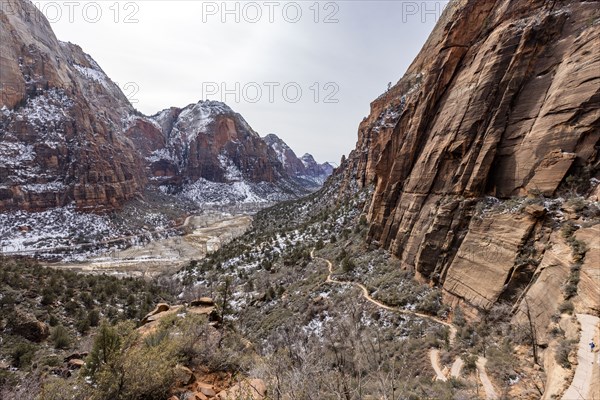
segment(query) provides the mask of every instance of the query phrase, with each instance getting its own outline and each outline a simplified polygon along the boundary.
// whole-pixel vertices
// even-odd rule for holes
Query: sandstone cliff
[[[28,1],[11,0],[4,3],[0,15],[0,79],[2,94],[0,101],[0,155],[3,161],[0,167],[0,210],[15,209],[35,210],[64,205],[73,202],[81,209],[100,209],[117,207],[137,194],[145,182],[141,160],[130,142],[120,131],[120,119],[134,110],[118,87],[109,79],[95,62],[77,46],[57,40],[44,16]]]
[[[600,135],[600,16],[597,2],[563,1],[486,1],[463,0],[451,2],[422,50],[401,80],[371,104],[371,114],[360,123],[358,144],[342,168],[347,182],[357,181],[361,186],[374,185],[374,195],[368,211],[370,226],[368,241],[392,250],[406,268],[414,270],[418,276],[442,285],[449,296],[483,309],[502,298],[517,298],[520,290],[524,290],[535,268],[518,264],[517,259],[528,245],[547,241],[551,230],[544,221],[544,206],[535,216],[522,212],[499,217],[494,213],[477,214],[476,209],[486,196],[494,201],[526,196],[552,198],[568,176],[588,179],[598,175],[598,146]]]
[[[147,183],[168,187],[168,192],[177,193],[193,185],[191,199],[202,202],[230,194],[226,202],[250,202],[284,199],[307,193],[307,189],[314,189],[313,183],[297,179],[282,165],[276,153],[248,124],[243,117],[222,103],[206,101],[180,108],[172,107],[149,117],[136,111],[118,86],[114,84],[95,61],[75,45],[58,41],[45,18],[29,0],[9,0],[0,10],[0,81],[2,93],[0,102],[0,211],[23,209],[29,211],[42,210],[74,203],[81,210],[99,211],[120,208],[126,201],[141,194]],[[197,195],[207,192],[209,196]]]

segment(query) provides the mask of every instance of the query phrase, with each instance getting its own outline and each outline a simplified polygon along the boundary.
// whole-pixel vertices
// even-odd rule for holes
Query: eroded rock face
[[[171,165],[170,170],[179,172],[185,180],[194,181],[202,178],[214,182],[228,182],[242,179],[252,182],[275,182],[288,177],[275,153],[248,124],[242,116],[223,103],[215,101],[201,101],[196,104],[192,104],[182,109],[173,108],[165,110],[145,120],[155,124],[147,128],[152,137],[159,137],[155,132],[156,127],[161,128],[163,144],[159,139],[153,141],[152,152],[145,154],[146,160],[150,162],[154,174],[164,168],[157,168],[157,164]],[[126,133],[136,142],[137,136],[131,134],[131,128]],[[148,134],[142,136],[142,141],[146,141]]]
[[[332,173],[334,169],[328,162],[321,164],[317,163],[312,155],[307,153],[300,158],[298,158],[294,151],[280,138],[274,134],[270,134],[262,138],[275,152],[284,169],[288,175],[308,182],[320,187]]]
[[[587,250],[580,271],[580,280],[578,286],[578,293],[575,302],[578,310],[584,313],[594,315],[600,315],[600,225],[596,225],[589,227],[580,229],[575,233],[575,238],[583,242]]]
[[[476,219],[471,222],[468,232],[452,262],[446,271],[443,288],[447,291],[477,307],[487,309],[497,302],[505,288],[507,288],[514,272],[515,258],[534,227],[535,220],[525,217],[507,214],[480,219]]]
[[[132,144],[122,133],[120,127],[122,118],[134,110],[118,87],[109,79],[95,62],[77,46],[58,41],[44,16],[29,1],[9,0],[0,11],[0,82],[3,88],[0,103],[0,157],[3,161],[0,167],[0,210],[22,209],[37,210],[74,203],[82,210],[97,210],[117,208],[137,194],[145,183],[143,165]]]
[[[374,195],[367,214],[371,224],[368,240],[391,250],[405,266],[425,278],[440,283],[449,294],[465,299],[484,308],[500,294],[522,240],[530,228],[530,220],[492,221],[482,231],[473,219],[475,205],[486,195],[506,199],[514,196],[539,195],[552,196],[567,175],[595,164],[598,158],[597,148],[600,137],[600,52],[600,27],[596,2],[488,1],[463,0],[451,2],[422,50],[401,80],[371,104],[371,114],[360,123],[358,145],[341,168],[347,182],[356,181],[362,186],[374,185]],[[484,262],[477,257],[468,262],[469,247],[484,248],[485,234],[492,236],[497,231],[507,235],[499,253],[507,262]],[[473,279],[481,284],[484,274],[475,265],[486,270],[485,277],[495,276],[485,293],[474,294]]]
[[[0,116],[0,212],[15,209],[34,211],[75,203],[80,210],[97,211],[110,210],[121,207],[126,201],[140,194],[148,182],[168,186],[170,192],[179,192],[185,184],[198,182],[260,184],[269,190],[282,192],[290,197],[307,193],[302,181],[295,181],[278,159],[277,154],[248,124],[243,117],[221,102],[201,101],[183,108],[171,107],[149,118],[136,111],[122,92],[106,75],[94,60],[75,45],[58,41],[45,17],[27,0],[11,0],[3,3],[0,12],[1,35],[0,76],[1,91]]]

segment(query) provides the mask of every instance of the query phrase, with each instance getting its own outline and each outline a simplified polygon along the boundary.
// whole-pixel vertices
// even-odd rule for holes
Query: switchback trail
[[[457,329],[452,324],[435,317],[417,312],[389,306],[371,297],[366,286],[358,282],[346,281],[342,281],[332,278],[333,270],[333,263],[327,259],[320,257],[314,257],[314,248],[310,253],[312,259],[318,259],[327,263],[328,267],[328,274],[326,280],[327,283],[333,283],[343,285],[350,285],[359,288],[362,292],[362,297],[367,301],[375,305],[380,308],[397,313],[419,317],[448,327],[450,331],[449,339],[450,345],[453,345],[457,334]],[[488,376],[485,367],[487,361],[484,357],[479,357],[477,364],[478,375],[486,394],[486,400],[496,400],[498,397],[493,385]],[[446,381],[447,378],[442,369],[439,362],[439,350],[435,349],[431,349],[429,355],[432,367],[436,374],[436,379]],[[464,362],[458,357],[455,361],[450,371],[450,375],[455,378],[459,377]]]
[[[453,325],[447,322],[432,316],[414,311],[389,306],[371,297],[367,288],[361,283],[349,281],[339,281],[332,278],[333,270],[333,264],[327,259],[320,257],[314,257],[314,249],[311,253],[311,258],[325,261],[328,266],[329,273],[325,282],[343,285],[351,285],[359,288],[362,292],[362,296],[364,299],[380,308],[390,311],[402,314],[416,316],[448,327],[450,332],[449,337],[450,345],[453,345],[457,331]]]
[[[446,376],[441,368],[440,363],[439,349],[433,348],[429,350],[430,361],[432,366],[436,374],[436,379],[442,381],[447,381],[447,377]]]
[[[597,346],[598,344],[600,318],[587,314],[577,314],[577,318],[581,325],[581,331],[579,345],[577,355],[578,362],[574,377],[569,387],[562,396],[562,400],[596,400],[600,399],[600,394],[597,389],[593,389],[591,386],[594,381],[600,377],[599,368],[600,370],[598,351],[592,353],[589,344],[593,339]]]
[[[487,363],[487,359],[483,358],[484,357],[479,357],[476,363],[478,374],[483,387],[486,394],[486,400],[497,400],[498,396],[492,383],[487,374],[485,367]]]

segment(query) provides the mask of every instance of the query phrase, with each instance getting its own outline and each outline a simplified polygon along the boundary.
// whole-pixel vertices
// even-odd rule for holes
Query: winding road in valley
[[[450,332],[449,337],[450,346],[454,344],[457,332],[457,328],[450,323],[429,315],[420,313],[415,311],[407,310],[389,306],[373,298],[370,294],[366,286],[357,282],[336,280],[332,277],[333,273],[333,263],[324,257],[314,257],[314,248],[311,252],[311,258],[317,260],[321,260],[327,263],[328,267],[327,283],[332,283],[342,285],[348,285],[356,287],[360,289],[362,293],[362,297],[367,301],[382,309],[397,313],[414,316],[434,322],[448,327]],[[478,375],[485,392],[487,400],[493,400],[498,399],[497,393],[492,383],[487,374],[485,366],[487,361],[484,357],[479,357],[477,364]],[[442,368],[440,364],[439,349],[430,349],[429,356],[431,365],[436,374],[435,379],[443,381],[447,381],[447,375]],[[450,376],[454,378],[459,378],[464,363],[461,358],[457,357],[450,370]]]

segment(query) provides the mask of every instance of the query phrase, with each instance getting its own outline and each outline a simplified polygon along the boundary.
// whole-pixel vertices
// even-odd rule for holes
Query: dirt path
[[[362,295],[364,299],[380,308],[397,313],[419,317],[448,327],[450,331],[449,339],[450,345],[454,344],[457,331],[455,327],[451,324],[435,317],[417,312],[389,306],[371,297],[366,286],[360,283],[348,281],[340,281],[332,278],[333,270],[333,264],[327,259],[314,256],[314,249],[311,252],[311,258],[325,261],[328,266],[328,275],[326,279],[326,283],[333,283],[343,285],[350,285],[361,289]],[[436,379],[443,381],[448,381],[440,365],[439,349],[431,349],[429,353],[431,365],[436,374]],[[462,368],[462,361],[458,357],[453,366],[453,377],[458,377]],[[458,365],[457,369],[454,365]]]
[[[599,363],[600,359],[598,351],[591,353],[589,344],[593,338],[598,347],[598,341],[600,325],[600,318],[586,314],[576,314],[581,326],[581,332],[577,356],[578,362],[574,377],[569,387],[564,394],[561,400],[596,400],[600,399],[600,393],[592,393],[598,390],[592,390],[591,386],[594,381],[594,377],[598,377],[600,367]]]
[[[332,278],[333,270],[333,264],[327,259],[314,256],[314,249],[311,252],[311,258],[325,261],[328,266],[328,275],[325,282],[343,285],[350,285],[361,289],[363,298],[369,302],[383,309],[398,313],[410,315],[429,320],[433,322],[447,326],[450,330],[449,343],[453,346],[457,332],[457,329],[451,324],[432,316],[412,311],[389,306],[371,297],[366,286],[360,283],[348,281],[340,281]],[[487,373],[486,368],[487,358],[479,357],[476,364],[477,365],[478,375],[484,389],[486,396],[486,400],[498,400],[498,395]],[[439,349],[431,349],[429,352],[430,362],[436,374],[436,379],[443,381],[447,381],[447,377],[440,366]],[[464,363],[458,356],[450,371],[450,376],[457,378],[459,377]]]
[[[314,257],[314,249],[311,253],[311,258],[322,260],[326,262],[328,266],[329,273],[326,279],[326,282],[331,283],[354,286],[361,289],[363,298],[373,304],[380,308],[390,311],[403,314],[415,316],[443,325],[449,328],[450,331],[449,338],[450,345],[453,345],[457,331],[453,325],[447,322],[432,316],[413,311],[398,308],[389,306],[371,297],[366,286],[360,283],[348,281],[339,281],[332,278],[333,270],[333,264],[327,259],[320,257]]]
[[[456,378],[460,377],[461,372],[464,365],[464,364],[463,360],[459,357],[457,357],[452,366],[451,369],[450,373],[451,377]]]
[[[494,387],[492,383],[487,374],[486,369],[487,359],[483,357],[479,357],[476,363],[478,374],[484,390],[486,394],[486,400],[497,400],[498,396]]]
[[[447,377],[446,376],[442,370],[440,365],[440,361],[439,350],[434,348],[433,348],[429,350],[430,361],[432,366],[436,374],[436,379],[442,381],[447,381]]]

